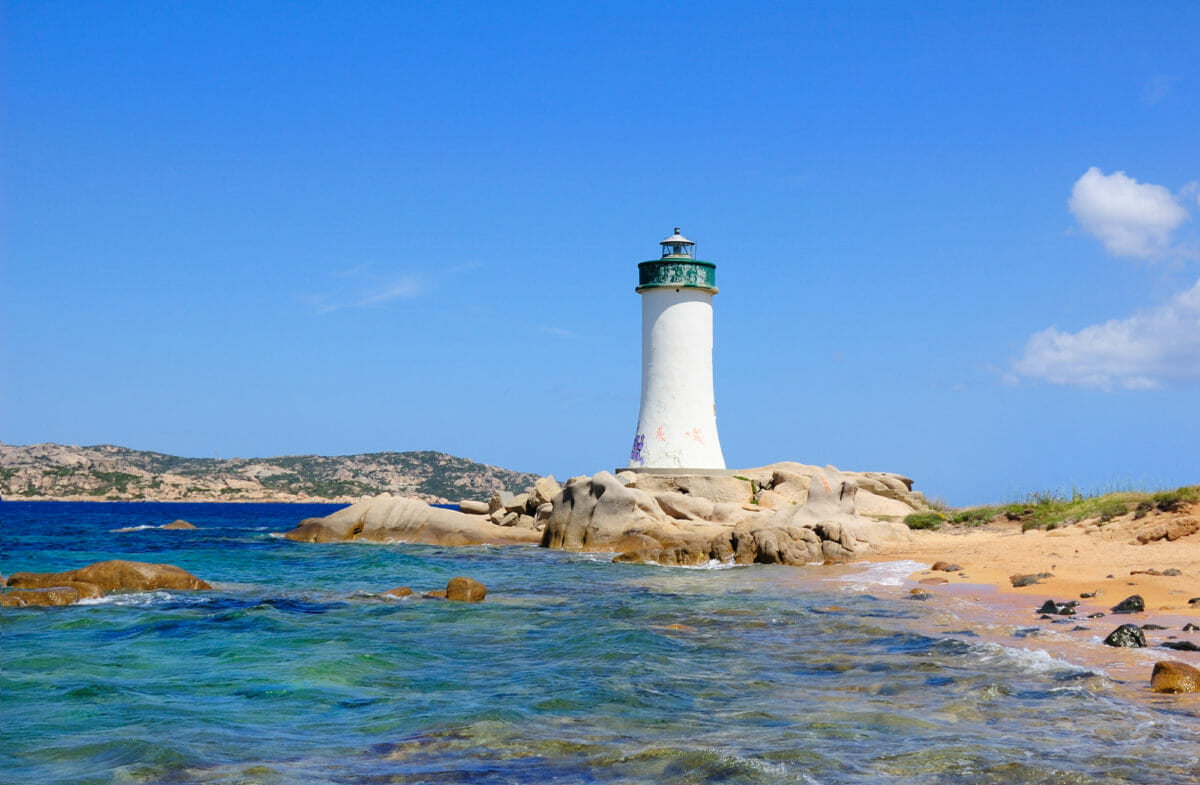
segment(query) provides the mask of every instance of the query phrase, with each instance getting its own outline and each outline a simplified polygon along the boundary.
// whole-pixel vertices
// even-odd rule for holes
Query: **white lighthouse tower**
[[[712,358],[713,338],[712,298],[718,291],[715,282],[715,264],[694,259],[694,243],[681,235],[678,226],[673,235],[661,241],[662,258],[640,263],[638,292],[642,297],[642,379],[640,413],[628,468],[649,470],[656,469],[721,470],[726,469],[716,427]]]

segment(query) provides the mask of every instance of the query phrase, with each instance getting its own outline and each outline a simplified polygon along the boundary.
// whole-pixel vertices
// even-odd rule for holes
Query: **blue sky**
[[[1200,483],[1200,14],[1195,3],[500,3],[10,2],[4,9],[3,245],[0,437],[5,443],[110,443],[200,457],[436,449],[515,469],[568,476],[625,464],[637,419],[641,339],[635,263],[658,255],[657,242],[679,225],[717,267],[715,358],[720,435],[730,467],[788,460],[908,474],[925,493],[958,505],[1005,500],[1036,490]]]

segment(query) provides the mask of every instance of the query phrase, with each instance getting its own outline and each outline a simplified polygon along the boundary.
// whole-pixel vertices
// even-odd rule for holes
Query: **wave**
[[[892,562],[860,562],[848,566],[855,567],[864,565],[860,572],[826,578],[823,580],[849,584],[843,588],[848,591],[861,591],[880,586],[902,586],[911,574],[927,567],[924,563],[911,560],[903,560]]]

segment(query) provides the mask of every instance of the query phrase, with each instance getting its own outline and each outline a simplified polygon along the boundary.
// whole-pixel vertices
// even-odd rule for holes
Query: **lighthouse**
[[[715,264],[695,259],[695,243],[680,234],[678,226],[672,235],[661,241],[661,258],[639,263],[639,283],[636,290],[642,299],[642,375],[640,412],[628,469],[725,470],[725,464],[717,433],[712,362],[713,334],[713,297],[718,291],[715,282]]]

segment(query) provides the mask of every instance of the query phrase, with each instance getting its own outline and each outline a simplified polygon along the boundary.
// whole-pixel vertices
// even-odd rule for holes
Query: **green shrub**
[[[931,510],[931,512],[915,513],[909,515],[904,519],[904,523],[911,529],[921,529],[938,530],[946,518],[940,513]]]

